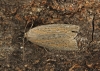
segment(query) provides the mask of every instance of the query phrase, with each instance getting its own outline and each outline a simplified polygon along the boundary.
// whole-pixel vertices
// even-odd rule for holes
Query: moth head
[[[24,34],[24,37],[31,41],[36,39],[37,35],[33,32],[35,31],[31,29],[29,31]]]

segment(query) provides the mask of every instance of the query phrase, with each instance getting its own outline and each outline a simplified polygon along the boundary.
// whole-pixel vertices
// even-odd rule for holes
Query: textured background
[[[100,71],[100,1],[98,0],[52,0],[21,0],[0,0],[0,71]],[[35,27],[40,25],[49,24],[56,24],[58,23],[62,23],[67,24],[65,23],[77,25],[81,26],[79,35],[78,36],[77,40],[80,51],[58,51],[54,50],[50,51],[46,51],[44,48],[37,45],[33,44],[25,39],[24,43],[23,44],[24,32],[27,32],[30,28],[31,27]],[[26,26],[26,31],[25,29]],[[24,48],[23,46],[24,44]]]

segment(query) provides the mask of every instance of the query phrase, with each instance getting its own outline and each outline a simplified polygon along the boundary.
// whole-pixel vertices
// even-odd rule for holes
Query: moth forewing
[[[78,49],[77,42],[75,38],[77,34],[78,33],[75,33],[79,31],[79,26],[75,25],[67,24],[51,24],[49,25],[45,25],[39,26],[29,30],[25,35],[27,39],[33,43],[34,43],[40,46],[45,47],[49,49],[62,50],[77,50]],[[76,31],[76,32],[72,32],[75,31]]]

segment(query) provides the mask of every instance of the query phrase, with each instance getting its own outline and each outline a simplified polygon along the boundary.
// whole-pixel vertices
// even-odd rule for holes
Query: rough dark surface
[[[0,71],[100,71],[100,0],[21,0],[0,0]],[[40,25],[49,24],[56,24],[58,23],[71,24],[78,25],[81,27],[80,31],[78,34],[77,40],[78,46],[80,50],[78,51],[61,51],[53,50],[51,51],[47,49],[48,51],[45,50],[45,48],[41,47],[26,40],[26,38],[23,42],[24,37],[24,33],[28,31],[32,26],[33,28]]]

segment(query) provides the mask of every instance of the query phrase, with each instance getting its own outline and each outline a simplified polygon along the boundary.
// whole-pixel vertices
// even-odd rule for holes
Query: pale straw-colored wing
[[[77,42],[75,38],[77,34],[77,33],[79,30],[79,26],[75,25],[68,24],[70,25],[66,24],[51,24],[49,25],[45,25],[39,26],[29,30],[26,34],[26,38],[33,43],[34,43],[40,46],[45,47],[49,49],[64,50],[77,50],[78,49]]]

